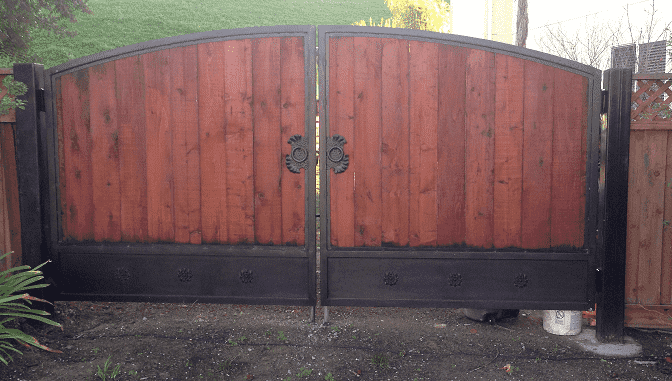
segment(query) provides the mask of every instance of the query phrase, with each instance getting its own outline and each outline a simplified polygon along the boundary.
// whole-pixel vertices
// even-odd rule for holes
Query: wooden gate
[[[46,71],[46,123],[41,136],[48,154],[46,172],[51,189],[40,194],[50,200],[52,212],[45,216],[47,250],[58,266],[53,276],[62,299],[79,299],[181,301],[315,305],[315,168],[307,165],[297,174],[286,167],[286,156],[293,155],[315,163],[314,149],[293,150],[288,141],[295,134],[314,141],[315,101],[315,28],[307,26],[250,28],[202,33],[141,43],[73,61]]]
[[[319,34],[320,109],[320,141],[321,211],[321,303],[325,305],[460,307],[583,310],[593,307],[596,233],[600,87],[600,71],[571,61],[499,43],[443,34],[385,28],[367,28],[343,26],[319,26]]]

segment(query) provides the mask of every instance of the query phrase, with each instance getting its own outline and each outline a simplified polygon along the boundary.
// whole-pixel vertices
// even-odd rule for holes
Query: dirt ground
[[[550,380],[672,380],[672,364],[664,359],[672,354],[672,332],[664,331],[627,329],[627,334],[643,345],[644,353],[636,358],[601,358],[582,351],[566,337],[551,335],[542,329],[541,311],[521,311],[520,316],[492,324],[470,321],[457,309],[361,308],[329,307],[329,324],[323,324],[323,310],[318,308],[315,323],[310,323],[310,309],[306,307],[193,304],[74,302],[57,302],[55,320],[62,323],[65,328],[21,326],[49,347],[63,351],[60,355],[26,347],[8,366],[0,366],[0,380],[266,380]],[[106,377],[97,375],[99,366],[102,370],[109,357]],[[120,374],[111,379],[112,369],[118,365]]]

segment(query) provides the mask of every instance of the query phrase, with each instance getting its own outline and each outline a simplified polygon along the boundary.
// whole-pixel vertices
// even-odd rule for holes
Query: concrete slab
[[[624,337],[624,344],[604,343],[598,341],[596,337],[596,331],[594,327],[586,327],[584,326],[580,334],[573,336],[562,336],[567,339],[576,343],[584,350],[601,356],[610,357],[628,357],[639,356],[642,352],[642,347],[633,339],[627,336]]]

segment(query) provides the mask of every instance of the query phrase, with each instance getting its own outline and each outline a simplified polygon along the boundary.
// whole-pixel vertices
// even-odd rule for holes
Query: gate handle
[[[300,168],[308,169],[308,139],[303,139],[302,136],[297,134],[290,137],[287,143],[291,145],[291,154],[285,156],[286,165],[289,171],[293,173],[300,173]]]
[[[342,173],[348,168],[349,162],[349,156],[344,154],[343,145],[348,142],[343,136],[336,134],[331,138],[327,137],[326,158],[327,156],[327,171],[332,168],[335,174]]]

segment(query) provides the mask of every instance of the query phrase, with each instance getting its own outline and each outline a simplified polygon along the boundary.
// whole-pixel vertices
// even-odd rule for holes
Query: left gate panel
[[[59,226],[48,244],[59,267],[58,285],[63,299],[162,300],[192,300],[245,303],[314,304],[315,284],[315,207],[315,150],[307,150],[308,167],[295,174],[286,167],[286,156],[292,154],[291,136],[302,135],[309,147],[315,144],[315,86],[314,54],[315,27],[291,27],[279,26],[216,31],[145,42],[73,61],[47,70],[47,128],[54,129],[54,155],[47,158],[54,173],[58,211],[52,220]]]

